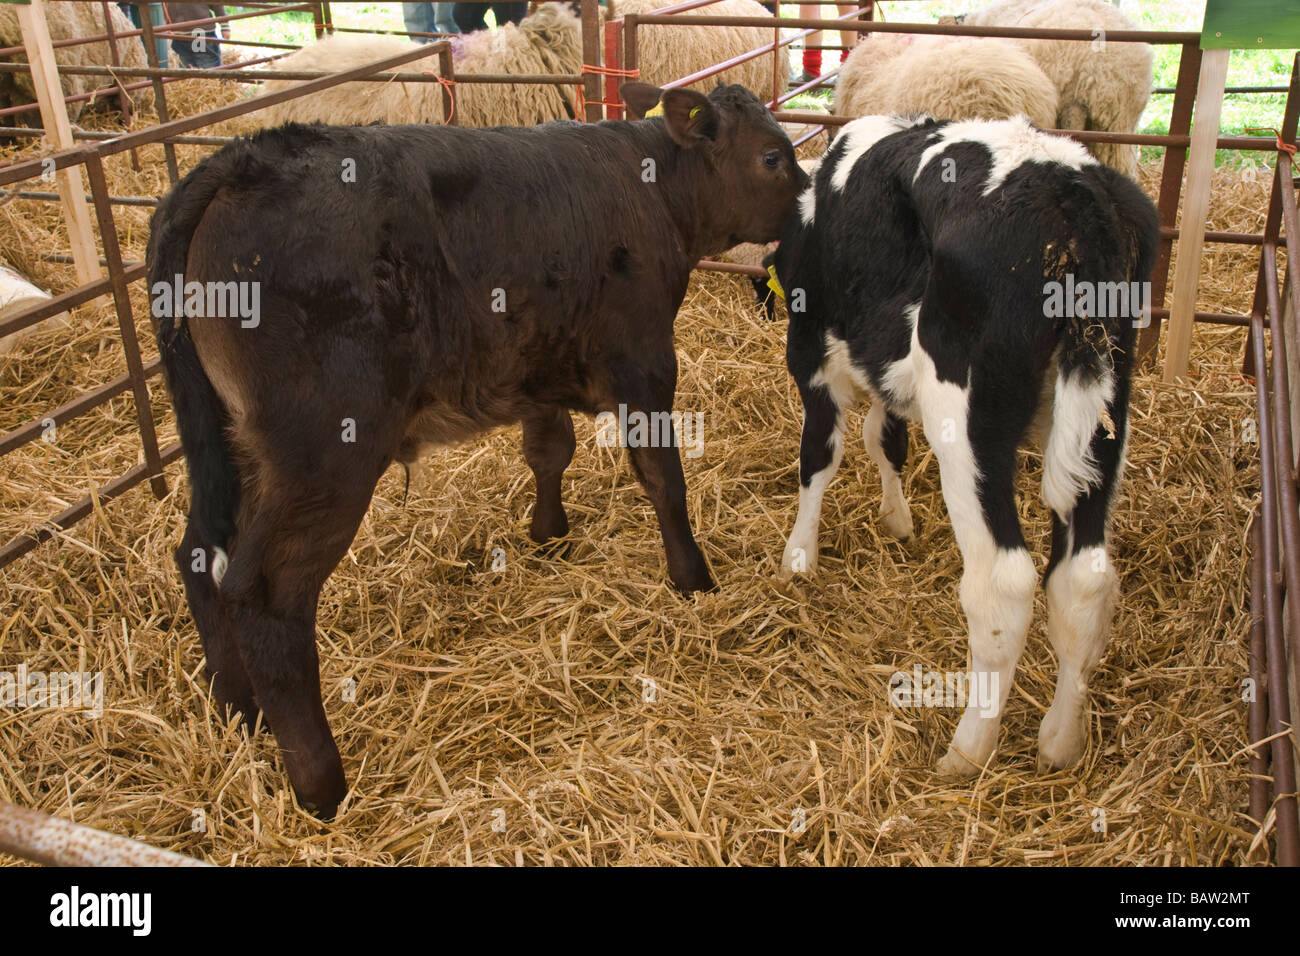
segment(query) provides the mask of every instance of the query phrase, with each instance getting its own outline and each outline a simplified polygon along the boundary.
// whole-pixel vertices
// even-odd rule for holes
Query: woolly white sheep
[[[842,67],[835,89],[835,113],[855,117],[880,114],[927,114],[936,118],[998,120],[1024,114],[1039,128],[1055,128],[1058,109],[1057,89],[1049,78],[1022,49],[1009,42],[995,39],[876,34],[856,46]]]
[[[1149,99],[1152,76],[1152,52],[1149,45],[1105,41],[1106,31],[1138,29],[1136,25],[1113,5],[1101,0],[1001,0],[965,16],[961,22],[967,25],[1089,30],[1097,38],[1090,42],[1071,40],[1016,40],[1054,82],[1060,96],[1056,128],[1133,132]],[[1088,148],[1101,161],[1131,176],[1137,172],[1135,148],[1121,144],[1089,144]]]

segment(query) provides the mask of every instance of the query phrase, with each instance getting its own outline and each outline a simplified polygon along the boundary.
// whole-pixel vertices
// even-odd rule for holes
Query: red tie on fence
[[[453,88],[456,84],[455,79],[448,79],[439,75],[435,71],[429,70],[424,70],[422,74],[433,76],[437,82],[441,85],[448,95],[451,106],[448,116],[444,118],[444,125],[450,124],[455,112],[455,93]]]
[[[639,69],[625,69],[587,64],[583,64],[580,72],[584,75],[591,74],[618,77],[630,79],[639,79]],[[585,100],[584,84],[578,84],[578,91],[579,117],[584,123],[586,119],[586,106],[591,105],[599,105],[607,107],[624,107],[622,101],[596,100]]]
[[[1243,132],[1252,133],[1256,133],[1269,132],[1275,135],[1277,150],[1286,152],[1292,156],[1296,155],[1297,150],[1297,146],[1293,144],[1289,144],[1283,141],[1280,131],[1273,127],[1258,127],[1254,128],[1246,127]]]

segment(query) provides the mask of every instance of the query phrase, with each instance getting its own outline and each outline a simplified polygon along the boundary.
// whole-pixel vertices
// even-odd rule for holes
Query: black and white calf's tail
[[[1085,318],[1067,319],[1057,356],[1051,425],[1043,451],[1042,497],[1051,511],[1052,546],[1045,579],[1048,614],[1047,635],[1058,659],[1057,685],[1051,706],[1040,726],[1038,760],[1040,770],[1072,766],[1081,758],[1086,740],[1085,714],[1088,682],[1103,653],[1119,593],[1118,575],[1111,562],[1108,535],[1111,511],[1122,476],[1129,429],[1129,396],[1136,340],[1136,308],[1127,315],[1107,320],[1104,326]],[[1112,195],[1117,201],[1115,221],[1128,233],[1115,238],[1133,250],[1126,280],[1134,287],[1149,280],[1157,252],[1158,225],[1149,201],[1126,179]],[[1102,287],[1111,276],[1099,276],[1093,287]]]

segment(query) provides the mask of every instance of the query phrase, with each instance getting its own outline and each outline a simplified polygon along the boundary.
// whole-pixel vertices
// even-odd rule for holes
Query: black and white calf
[[[1013,486],[1018,447],[1033,434],[1043,445],[1042,497],[1052,511],[1053,543],[1046,574],[1048,632],[1059,666],[1055,697],[1039,733],[1039,767],[1072,765],[1084,751],[1087,680],[1101,657],[1118,592],[1118,580],[1107,553],[1109,512],[1123,468],[1136,311],[1154,260],[1159,229],[1154,208],[1138,187],[1069,140],[1037,131],[1024,120],[958,122],[868,116],[848,125],[825,156],[785,227],[774,261],[790,312],[787,360],[804,405],[798,517],[783,556],[783,575],[816,571],[821,501],[842,459],[844,412],[860,395],[871,396],[863,439],[882,476],[881,518],[892,535],[910,538],[913,522],[900,480],[908,443],[906,420],[919,421],[939,463],[943,493],[965,565],[959,593],[969,626],[970,668],[997,688],[997,709],[968,706],[938,770],[953,775],[975,774],[989,758],[1032,614],[1036,572],[1018,521]]]

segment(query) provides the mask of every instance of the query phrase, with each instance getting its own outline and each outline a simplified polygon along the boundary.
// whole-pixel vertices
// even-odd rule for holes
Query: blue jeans
[[[202,28],[194,27],[190,38],[183,40],[175,39],[171,41],[172,47],[183,67],[200,69],[217,67],[221,65],[220,45],[215,34],[202,32]]]
[[[405,2],[402,4],[405,27],[408,32],[419,33],[445,33],[454,34],[459,32],[452,15],[453,3]],[[418,42],[429,42],[433,38],[423,37],[412,37]]]

